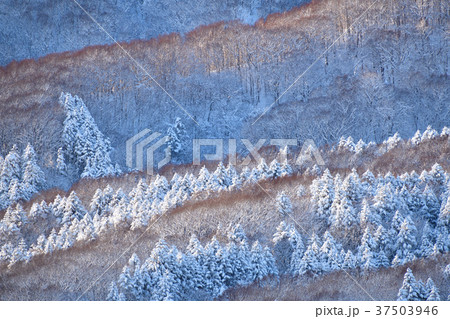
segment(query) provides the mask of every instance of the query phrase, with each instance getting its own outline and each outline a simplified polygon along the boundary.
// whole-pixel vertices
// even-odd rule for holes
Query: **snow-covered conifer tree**
[[[299,198],[303,197],[306,193],[306,189],[303,185],[299,185],[296,189],[296,194]]]
[[[366,246],[365,246],[364,250],[362,253],[360,261],[360,266],[363,271],[368,271],[376,269],[379,267],[378,261],[376,257],[370,247]]]
[[[186,134],[186,130],[184,125],[179,117],[177,117],[174,124],[170,126],[167,130],[167,135],[169,138],[168,145],[170,149],[173,154],[178,154],[182,151],[183,145],[183,139],[185,138]]]
[[[95,228],[91,217],[89,214],[85,214],[81,220],[80,221],[78,225],[77,241],[83,241],[88,242],[93,240],[96,239],[97,235],[95,231]]]
[[[309,244],[297,269],[295,273],[302,275],[308,272],[315,274],[321,274],[324,268],[321,262],[320,257],[320,244],[316,234],[314,232],[310,239]]]
[[[418,301],[423,300],[423,296],[421,294],[421,290],[422,290],[419,283],[415,278],[410,268],[408,268],[406,274],[405,272],[403,283],[400,289],[399,290],[397,297],[397,301]]]
[[[331,228],[335,233],[344,238],[353,238],[356,234],[359,224],[356,211],[348,198],[344,195],[341,199],[339,203],[335,205],[335,208],[332,213],[333,219],[332,223]]]
[[[283,220],[276,230],[275,234],[273,235],[274,251],[274,256],[276,260],[278,269],[280,273],[286,273],[290,271],[291,265],[291,259],[295,248],[291,240],[291,229]]]
[[[367,247],[371,250],[375,249],[376,248],[376,244],[373,236],[371,231],[369,227],[366,227],[363,234],[361,238],[361,243],[359,247],[358,248],[358,257],[361,258],[364,251]]]
[[[351,250],[347,250],[342,264],[342,268],[347,269],[353,269],[357,267],[357,260]]]
[[[291,176],[293,174],[293,170],[290,164],[289,163],[287,157],[286,160],[281,163],[281,169],[282,173],[281,176]]]
[[[446,126],[444,126],[440,135],[440,136],[444,138],[447,137],[447,139],[450,135],[450,128]]]
[[[247,242],[247,237],[244,230],[240,224],[230,224],[227,229],[227,237],[229,240],[238,244],[243,244]]]
[[[351,173],[346,177],[342,186],[343,190],[345,191],[346,195],[353,203],[359,201],[361,197],[361,182],[358,174],[356,170],[356,169],[353,168]]]
[[[448,175],[441,165],[437,163],[435,163],[429,172],[429,174],[431,178],[431,183],[436,186],[436,191],[439,192],[445,192],[446,190],[446,185],[450,180]]]
[[[250,266],[252,270],[252,276],[251,281],[259,281],[270,274],[270,270],[268,267],[264,250],[257,240],[252,244],[251,253]]]
[[[75,217],[79,220],[81,220],[87,212],[86,211],[80,200],[77,195],[74,191],[72,191],[67,199],[66,199],[64,208],[64,212],[63,223],[66,223],[72,221]]]
[[[366,147],[366,143],[361,139],[360,139],[355,146],[355,152],[356,154],[360,154],[364,151]]]
[[[95,178],[108,175],[115,174],[115,168],[110,158],[111,147],[109,141],[100,131],[86,106],[78,96],[73,96],[68,93],[62,93],[59,100],[60,104],[63,106],[66,113],[66,119],[64,120],[63,139],[65,144],[64,147],[65,154],[78,169],[83,177],[91,177]]]
[[[396,147],[401,141],[402,140],[398,132],[397,132],[392,136],[387,139],[388,140],[383,141],[383,145],[385,146],[387,152],[388,151],[389,151]]]
[[[434,245],[436,240],[436,236],[434,228],[427,222],[424,227],[422,233],[421,244],[420,248],[418,252],[418,255],[424,257],[428,257],[432,255],[433,253]]]
[[[422,139],[422,135],[420,131],[421,130],[417,130],[413,137],[411,139],[411,143],[414,147],[415,146],[419,145]]]
[[[377,228],[381,223],[381,219],[377,212],[371,207],[367,199],[368,198],[364,198],[362,203],[361,210],[359,215],[360,223],[361,227],[364,228],[368,227]]]
[[[22,185],[23,195],[26,199],[30,199],[32,195],[42,189],[44,185],[45,181],[45,177],[43,172],[37,163],[35,151],[29,143],[24,152],[23,157],[24,168],[23,173]]]
[[[361,187],[362,195],[365,196],[372,196],[374,192],[374,188],[376,187],[376,179],[372,172],[368,169],[361,177]]]
[[[421,141],[430,140],[438,137],[439,135],[440,134],[429,125],[425,131],[424,132],[422,136],[422,137]]]
[[[395,247],[395,251],[397,259],[397,261],[401,264],[411,261],[414,257],[414,253],[417,247],[416,234],[416,228],[413,222],[409,216],[407,216],[402,223],[400,230],[396,239]]]
[[[57,153],[56,168],[58,172],[62,175],[66,175],[67,173],[67,166],[65,162],[64,153],[63,148],[59,148]]]
[[[108,295],[106,299],[108,301],[125,301],[126,299],[123,293],[120,293],[115,282],[111,282],[111,283]]]
[[[394,190],[391,184],[392,183],[388,183],[384,185],[379,184],[377,188],[373,206],[379,215],[381,216],[382,220],[387,220],[394,212],[396,208],[396,204]]]
[[[431,278],[428,278],[428,279],[425,285],[425,295],[426,296],[422,297],[428,301],[440,301],[439,291],[438,289]]]
[[[437,223],[436,232],[437,230],[438,235],[441,239],[441,244],[437,246],[442,250],[446,250],[450,248],[450,241],[449,236],[450,230],[449,232],[450,226],[450,198],[447,198],[446,204],[443,203],[441,209]]]
[[[330,173],[328,169],[326,169],[321,177],[314,180],[310,187],[311,193],[311,202],[319,218],[328,222],[330,218],[330,211],[333,201],[335,193],[334,188],[334,183],[333,178]]]
[[[45,219],[49,216],[48,215],[45,209],[38,203],[34,203],[31,208],[29,214],[31,219],[35,221],[39,220],[40,219]]]
[[[431,188],[427,185],[425,188],[424,193],[424,198],[426,206],[425,210],[424,211],[424,216],[429,223],[433,226],[436,226],[438,217],[439,217],[440,208],[440,204],[435,194]]]
[[[219,163],[215,171],[213,172],[214,178],[209,180],[210,186],[209,184],[209,189],[217,191],[226,190],[231,183],[231,181],[229,178],[228,173],[225,167],[222,162],[219,162]]]
[[[265,159],[263,158],[262,157],[259,163],[256,168],[258,172],[258,177],[260,180],[264,180],[270,178],[270,171],[269,167],[266,163]]]
[[[102,215],[103,209],[104,205],[105,207],[105,202],[103,194],[103,192],[101,189],[97,189],[95,192],[90,204],[90,210],[93,215],[95,214]]]
[[[433,286],[430,291],[429,294],[428,299],[427,297],[426,301],[439,301],[441,300],[439,295],[439,291],[437,287],[435,286]]]
[[[283,176],[283,171],[282,167],[279,162],[275,159],[270,163],[269,168],[269,176],[274,179],[278,178],[282,176]]]
[[[331,234],[326,230],[323,237],[324,242],[320,249],[320,256],[319,258],[323,268],[323,272],[330,271],[335,271],[339,269],[342,262],[340,254],[340,246],[336,242]]]
[[[243,168],[240,175],[243,184],[244,184],[249,181],[252,173],[250,169],[247,166]]]
[[[197,179],[195,180],[194,187],[194,191],[198,193],[199,192],[206,190],[207,186],[207,184],[210,178],[210,174],[208,170],[204,165],[200,170]]]
[[[242,178],[240,174],[234,174],[231,181],[231,185],[229,187],[230,190],[235,191],[240,190],[242,187],[243,182]]]
[[[10,151],[5,158],[3,162],[1,174],[1,180],[7,184],[13,179],[20,180],[22,176],[21,173],[21,158],[18,153],[18,149],[17,145],[13,145],[12,149]]]
[[[293,250],[291,258],[290,267],[290,272],[294,275],[298,275],[298,270],[302,261],[303,255],[304,257],[305,247],[303,241],[300,235],[301,234],[296,233],[295,235],[291,234],[290,239],[291,244],[294,250]],[[292,229],[295,230],[295,228]]]
[[[9,188],[8,195],[9,203],[16,203],[23,198],[24,198],[24,191],[22,187],[22,185],[18,179],[15,178],[11,180]]]
[[[283,192],[279,194],[277,198],[277,209],[279,214],[284,217],[291,215],[293,211],[291,202],[288,196]]]
[[[373,236],[374,244],[373,248],[377,255],[377,257],[380,267],[390,267],[390,261],[389,259],[391,255],[391,251],[392,247],[391,240],[388,236],[388,233],[382,225],[379,225],[375,232]]]

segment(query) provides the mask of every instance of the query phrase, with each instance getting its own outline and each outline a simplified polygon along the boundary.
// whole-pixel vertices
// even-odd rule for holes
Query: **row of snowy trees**
[[[369,170],[361,176],[354,170],[343,179],[338,173],[333,177],[328,170],[313,181],[310,187],[310,198],[314,213],[320,225],[318,231],[323,232],[322,242],[314,232],[305,244],[294,226],[281,222],[274,237],[274,251],[280,272],[295,275],[302,275],[308,273],[316,275],[340,269],[359,269],[369,271],[382,267],[399,266],[418,258],[425,258],[450,251],[450,180],[448,175],[439,164],[435,164],[430,171],[423,171],[420,176],[414,172],[395,177],[390,173],[376,178]],[[284,192],[277,197],[277,210],[283,216],[292,217],[292,205],[289,198]],[[305,196],[305,190],[300,186],[298,192],[300,196]]]
[[[63,138],[64,146],[57,151],[56,169],[63,175],[67,174],[70,165],[74,165],[78,173],[83,177],[97,178],[103,176],[112,175],[121,173],[120,167],[113,165],[110,156],[111,148],[109,140],[101,133],[83,101],[78,97],[63,92],[60,97],[60,103],[66,111],[66,118],[64,122]],[[21,200],[28,200],[45,186],[45,176],[38,164],[34,148],[29,143],[20,156],[18,148],[15,144],[4,159],[0,154],[0,210]]]
[[[66,162],[74,165],[78,173],[83,177],[87,177],[96,178],[104,176],[118,174],[121,172],[118,166],[114,166],[110,157],[111,147],[109,139],[99,130],[94,120],[84,102],[77,96],[73,96],[68,93],[62,93],[58,101],[63,107],[66,113],[66,117],[64,121],[63,136],[64,147],[58,151],[57,169],[62,173],[66,173]]]
[[[112,282],[107,300],[187,300],[214,299],[230,287],[247,285],[271,275],[288,274],[295,276],[308,274],[319,275],[343,269],[367,271],[390,266],[382,249],[374,253],[362,244],[354,254],[350,249],[345,251],[329,232],[325,231],[322,241],[315,233],[310,237],[306,246],[299,232],[291,225],[282,221],[273,237],[273,252],[267,247],[263,248],[257,241],[249,248],[245,234],[240,225],[229,227],[227,236],[229,243],[223,248],[214,236],[204,248],[196,236],[192,236],[184,254],[174,246],[169,247],[163,239],[159,241],[148,259],[142,265],[136,255],[132,256],[128,264],[124,267],[117,284]],[[439,300],[439,291],[430,278],[425,284],[416,281],[409,269],[402,287],[399,291],[398,300]],[[374,240],[382,246],[381,235]]]
[[[274,246],[274,254],[279,272],[296,276],[308,274],[315,276],[339,270],[359,270],[363,272],[400,265],[417,258],[426,258],[441,253],[445,253],[450,250],[448,246],[441,251],[437,249],[430,253],[422,251],[422,247],[418,246],[418,251],[410,244],[408,235],[402,229],[392,241],[388,234],[381,225],[373,235],[366,228],[359,245],[352,249],[352,245],[344,245],[336,240],[329,231],[325,231],[321,240],[314,232],[305,243],[299,232],[291,225],[282,222],[277,228],[273,238]],[[391,244],[395,245],[396,251],[393,252]],[[395,252],[395,258],[389,257]],[[407,228],[404,221],[403,229]],[[428,246],[427,241],[422,244]]]
[[[181,205],[194,196],[210,196],[214,193],[224,191],[235,191],[246,185],[259,181],[276,178],[292,174],[292,170],[287,163],[280,164],[275,160],[268,166],[263,159],[259,165],[251,170],[245,169],[239,174],[232,165],[225,166],[221,162],[213,172],[209,172],[206,167],[202,167],[197,177],[190,173],[186,173],[183,177],[175,173],[170,182],[163,176],[156,176],[149,186],[143,178],[127,195],[120,189],[114,191],[109,185],[104,189],[98,189],[95,193],[88,208],[85,208],[75,192],[71,192],[67,198],[57,195],[53,202],[48,205],[45,201],[34,203],[29,213],[23,212],[22,206],[8,207],[7,216],[26,215],[31,226],[36,224],[45,229],[44,233],[31,241],[24,239],[26,234],[25,223],[18,224],[13,222],[14,218],[4,218],[0,223],[0,230],[15,229],[16,236],[0,236],[1,261],[12,266],[21,258],[12,258],[14,250],[22,243],[20,250],[24,261],[30,260],[33,256],[41,254],[50,254],[57,250],[69,248],[78,243],[82,244],[95,239],[106,232],[121,229],[129,229],[133,230],[146,227],[151,219]]]
[[[388,239],[382,248],[389,260],[395,264],[404,263],[416,257],[426,257],[449,249],[449,226],[450,214],[448,174],[436,163],[430,171],[425,171],[419,176],[414,172],[396,177],[389,173],[384,176],[374,177],[370,170],[363,174],[361,179],[354,169],[343,181],[339,174],[333,178],[327,169],[321,177],[313,181],[310,188],[313,209],[317,217],[333,234],[347,243],[355,242],[360,236],[362,230],[367,238],[366,246],[371,247],[370,239],[385,233]],[[417,232],[417,225],[423,225],[421,233]],[[422,233],[421,245],[417,236]]]
[[[412,173],[396,177],[391,174],[375,177],[368,171],[360,178],[356,171],[352,171],[343,181],[337,174],[334,178],[327,170],[311,184],[311,198],[318,202],[314,207],[316,214],[321,209],[322,215],[317,215],[329,231],[324,232],[322,238],[313,233],[306,242],[294,227],[282,222],[273,238],[273,251],[277,272],[298,275],[310,274],[317,275],[341,269],[360,269],[364,271],[403,264],[413,259],[431,256],[449,251],[450,204],[447,173],[437,164],[432,169],[419,175]],[[201,193],[236,189],[232,181],[242,177],[230,164],[226,167],[220,163],[214,173],[209,173],[205,167],[196,179],[191,173],[182,177],[175,174],[169,183],[163,176],[157,176],[149,186],[143,179],[127,196],[121,189],[114,191],[110,186],[96,191],[87,210],[73,191],[67,198],[58,196],[51,204],[35,203],[28,214],[20,205],[9,207],[0,225],[0,261],[11,266],[20,261],[29,261],[34,255],[47,254],[93,240],[105,233],[119,229],[134,229],[147,226],[151,218],[179,205],[192,196]],[[360,206],[355,223],[365,231],[360,237],[357,231],[349,241],[346,232],[342,233],[326,216],[333,216],[331,212],[335,195],[327,206],[321,194],[339,193],[356,212]],[[292,204],[286,193],[280,193],[277,202],[278,212],[284,217],[292,213]],[[46,225],[47,229],[28,246],[25,236],[28,225]],[[212,291],[221,291],[217,286],[209,291],[207,297],[204,290],[197,291],[199,298],[214,298]],[[241,231],[234,230],[229,236],[232,241],[245,239]],[[173,281],[172,275],[151,280],[164,281],[155,285],[167,285],[166,281]],[[266,165],[259,165],[259,178],[273,178],[273,175],[262,174]],[[423,220],[422,238],[419,242],[416,224]],[[351,221],[346,215],[349,210],[345,210],[336,215]],[[169,294],[169,298],[195,298]],[[429,206],[439,210],[430,215]],[[305,193],[304,187],[298,187],[302,197]],[[415,189],[414,200],[408,196]],[[440,196],[431,196],[435,189]],[[141,298],[160,298],[153,295]],[[129,294],[122,286],[123,295]],[[338,242],[332,234],[343,241]],[[122,297],[118,291],[116,299]],[[247,179],[241,185],[252,181]]]
[[[438,289],[431,278],[429,277],[425,285],[421,280],[416,280],[410,268],[408,268],[406,273],[405,273],[403,282],[397,296],[397,301],[439,301],[441,300]],[[449,294],[448,300],[450,300],[450,296]]]
[[[250,248],[244,232],[239,225],[229,226],[228,237],[229,242],[223,247],[214,236],[204,248],[195,235],[192,235],[185,253],[181,252],[174,246],[168,246],[162,238],[156,245],[148,259],[142,265],[137,255],[133,254],[128,263],[123,270],[117,284],[112,282],[107,300],[210,300],[219,296],[228,288],[238,286],[245,286],[272,275],[277,276],[277,270],[274,258],[268,247],[262,247],[256,240]]]
[[[0,155],[0,209],[3,209],[7,207],[11,204],[16,203],[21,199],[28,200],[45,186],[45,176],[37,161],[36,155],[33,147],[29,143],[21,156],[16,145],[15,144],[4,159]]]
[[[329,232],[346,244],[353,244],[353,249],[361,244],[360,255],[365,252],[366,256],[379,254],[382,249],[385,255],[380,257],[382,261],[373,263],[398,265],[418,257],[424,257],[443,252],[448,250],[449,201],[446,183],[448,177],[439,165],[434,165],[430,172],[424,171],[420,176],[414,173],[394,177],[391,173],[375,178],[369,170],[360,178],[356,171],[352,171],[343,181],[338,174],[334,177],[327,171],[313,182],[310,190],[314,211],[325,227],[329,227]],[[289,168],[274,161],[269,167],[263,162],[251,171],[243,170],[239,175],[231,164],[225,167],[221,162],[212,174],[203,166],[197,178],[192,174],[186,174],[183,178],[176,173],[169,183],[163,176],[157,176],[149,186],[143,179],[127,196],[120,188],[115,192],[110,186],[96,191],[87,210],[73,191],[67,198],[58,196],[51,204],[35,203],[28,214],[18,205],[15,209],[9,208],[5,217],[28,215],[28,219],[34,224],[45,225],[46,231],[30,243],[28,257],[38,254],[51,253],[56,250],[69,248],[78,241],[91,241],[105,232],[117,229],[135,229],[146,227],[151,219],[166,212],[170,209],[181,205],[193,196],[221,191],[238,189],[244,184],[288,174]],[[18,247],[23,235],[1,237],[0,244],[5,247],[2,259],[6,262],[11,262],[11,247]],[[283,217],[292,213],[292,205],[286,194],[279,194],[277,206],[278,211]],[[19,217],[3,219],[0,224],[2,230],[15,229],[17,234],[25,234],[21,229],[25,223],[11,222]],[[422,241],[419,240],[416,223],[421,218],[426,221],[422,230]],[[438,190],[442,196],[436,196],[433,189]],[[382,244],[373,243],[374,238]],[[302,188],[302,194],[306,191]]]
[[[374,142],[365,143],[361,138],[356,144],[351,136],[347,137],[342,136],[339,141],[336,148],[339,151],[347,151],[352,153],[359,154],[366,150],[373,149],[378,145]],[[438,137],[447,138],[450,136],[450,128],[446,127],[443,128],[440,134],[434,129],[429,125],[426,130],[422,134],[419,129],[412,138],[406,141],[410,145],[416,146],[425,141],[432,140],[438,138]],[[382,153],[390,150],[396,147],[402,140],[398,132],[392,136],[382,142],[380,152]]]

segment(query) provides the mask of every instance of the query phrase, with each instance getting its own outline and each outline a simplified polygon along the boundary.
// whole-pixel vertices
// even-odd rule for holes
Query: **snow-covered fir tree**
[[[283,170],[281,164],[276,160],[278,159],[275,159],[270,163],[269,168],[269,176],[274,179],[278,178],[283,176]]]
[[[423,228],[422,233],[421,244],[419,249],[417,253],[420,256],[424,257],[428,257],[432,255],[433,254],[434,246],[436,239],[436,234],[435,230],[431,225],[431,224],[427,222]]]
[[[292,204],[288,196],[283,192],[277,196],[277,210],[279,214],[283,217],[285,217],[290,216],[293,212]]]
[[[437,138],[439,135],[439,133],[429,125],[425,131],[423,132],[422,136],[421,141],[429,140]]]
[[[333,202],[332,212],[332,216],[331,228],[334,233],[338,235],[342,238],[354,238],[358,230],[359,223],[357,213],[348,197],[345,194],[334,197],[337,202]]]
[[[423,213],[424,211],[424,216],[427,220],[432,226],[436,226],[438,217],[439,217],[440,208],[440,204],[433,190],[427,185],[425,188],[424,193],[424,197],[426,208],[424,206]]]
[[[56,170],[62,175],[66,175],[67,173],[67,166],[65,160],[63,148],[59,148],[57,152],[56,166]]]
[[[292,233],[291,228],[293,226],[287,225],[283,220],[276,229],[276,231],[273,236],[274,250],[274,256],[277,263],[277,267],[280,273],[288,273],[291,268],[291,260],[295,247],[294,243],[291,237]]]
[[[422,135],[420,130],[417,130],[413,137],[412,137],[410,141],[413,146],[415,146],[419,145],[422,139]]]
[[[334,187],[335,189],[333,178],[328,169],[325,169],[324,173],[323,173],[321,178],[318,178],[313,181],[310,187],[311,195],[311,201],[318,217],[322,220],[326,221],[327,223],[330,218],[330,210],[334,199],[335,193]]]
[[[33,147],[29,143],[24,151],[23,158],[23,167],[24,165],[22,184],[22,189],[23,195],[25,199],[30,199],[33,194],[39,191],[44,187],[45,181],[45,177],[43,172],[37,163],[36,155]]]
[[[341,268],[342,262],[343,262],[342,258],[344,258],[340,254],[341,247],[335,240],[331,234],[327,230],[323,236],[323,244],[320,248],[320,256],[319,258],[322,265],[323,272],[330,271],[335,271]]]
[[[345,254],[342,264],[342,268],[345,269],[354,269],[357,267],[358,263],[357,264],[357,259],[354,255],[351,250],[347,250],[347,251]],[[342,253],[341,254],[342,256]]]
[[[76,194],[73,190],[65,202],[62,222],[65,223],[69,223],[74,219],[76,219],[81,220],[87,213],[81,201]]]
[[[11,201],[11,197],[13,197],[14,202],[21,198],[21,192],[20,181],[22,177],[21,161],[21,157],[18,153],[18,149],[17,145],[13,145],[12,149],[10,151],[4,159],[2,163],[0,174],[0,209],[4,209],[9,205]],[[15,189],[11,191],[13,185]]]
[[[271,177],[271,175],[269,167],[266,163],[265,159],[263,158],[261,158],[256,168],[258,173],[258,178],[259,180],[263,180],[267,179]]]
[[[295,273],[301,275],[308,273],[314,274],[315,275],[320,274],[324,271],[324,266],[321,261],[320,255],[320,243],[317,236],[314,232],[310,239],[306,250],[300,263],[299,263]]]
[[[106,299],[108,301],[125,301],[126,299],[122,292],[120,293],[115,282],[111,282],[109,291],[108,295]]]
[[[361,228],[371,227],[376,229],[381,223],[381,219],[377,212],[373,209],[372,208],[367,198],[364,198],[362,202],[361,209],[360,214],[359,212],[359,217]]]
[[[395,256],[393,264],[397,265],[399,264],[403,264],[410,261],[414,259],[414,253],[417,247],[416,232],[416,228],[413,221],[408,215],[403,221],[400,227],[398,235],[396,239],[395,248]]]
[[[386,151],[389,151],[396,147],[402,140],[398,132],[397,132],[392,136],[387,139],[388,140],[383,141],[383,146],[384,146]]]
[[[64,121],[63,135],[64,145],[64,155],[76,166],[82,177],[88,177],[97,178],[103,176],[112,175],[116,173],[115,167],[112,162],[110,156],[111,148],[109,140],[100,131],[86,106],[78,96],[73,96],[68,93],[62,93],[59,99],[60,104],[62,105],[66,113],[66,118]]]
[[[397,301],[417,301],[426,300],[427,298],[426,294],[426,290],[422,282],[416,280],[410,268],[408,268],[406,274],[405,272],[403,283],[398,292],[397,297]]]
[[[169,137],[169,141],[167,143],[170,148],[171,152],[175,155],[180,153],[182,151],[183,147],[183,140],[186,136],[186,130],[184,125],[179,117],[177,117],[174,124],[170,126],[167,130],[167,136]]]
[[[384,221],[388,220],[394,213],[396,208],[396,201],[393,187],[391,183],[385,184],[379,184],[377,187],[373,206],[376,211],[379,215]]]

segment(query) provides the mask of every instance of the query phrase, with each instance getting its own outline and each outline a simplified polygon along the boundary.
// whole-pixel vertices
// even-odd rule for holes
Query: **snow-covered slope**
[[[448,43],[445,37],[448,17],[448,2],[433,0],[419,6],[412,0],[375,3],[371,8],[371,1],[328,0],[315,2],[282,14],[274,14],[252,26],[230,21],[198,28],[184,36],[175,34],[147,41],[138,41],[122,46],[134,59],[129,58],[117,45],[91,47],[72,53],[49,55],[38,61],[12,63],[0,70],[0,106],[2,114],[0,129],[1,152],[4,156],[15,142],[22,148],[30,141],[47,166],[54,165],[58,148],[62,146],[62,124],[65,114],[57,99],[63,91],[82,97],[102,133],[110,139],[113,147],[112,161],[125,165],[125,141],[145,128],[163,133],[180,117],[188,132],[183,151],[173,160],[181,162],[192,162],[192,138],[248,138],[254,143],[260,139],[280,138],[313,139],[316,144],[335,143],[343,135],[380,142],[398,131],[401,136],[412,136],[417,129],[423,130],[429,125],[440,131],[450,120]],[[150,74],[177,102],[172,99],[151,79]],[[246,150],[238,141],[238,151]]]
[[[277,165],[260,163],[250,173],[220,164],[194,172],[192,168],[176,167],[173,174],[134,181],[133,175],[101,180],[85,180],[69,193],[46,198],[47,202],[35,198],[32,208],[19,205],[9,208],[0,224],[0,299],[27,299],[102,300],[107,298],[111,281],[116,283],[109,298],[130,300],[211,299],[219,297],[236,300],[245,299],[287,299],[342,300],[395,299],[406,267],[411,267],[420,279],[433,278],[444,300],[449,292],[448,273],[445,269],[449,261],[450,241],[449,160],[446,156],[450,146],[447,133],[440,137],[426,138],[416,145],[412,140],[403,140],[386,153],[380,154],[385,145],[374,145],[357,154],[345,149],[329,151],[321,149],[327,168],[323,172],[291,171],[275,175]],[[427,300],[429,294],[422,291],[416,297]],[[399,293],[398,298],[410,299]]]
[[[0,4],[0,65],[5,65],[11,61],[40,57],[50,53],[77,50],[89,45],[113,43],[112,39],[102,32],[78,5],[82,6],[116,41],[128,41],[138,39],[146,39],[173,32],[185,32],[193,29],[198,26],[224,20],[240,20],[246,23],[253,23],[259,18],[275,12],[282,12],[307,1],[303,0],[254,0],[250,1],[234,0],[190,0],[186,1],[170,0],[141,0],[137,1],[121,0],[105,0],[99,1],[79,0],[75,1],[71,0],[58,1],[52,0],[2,0]]]

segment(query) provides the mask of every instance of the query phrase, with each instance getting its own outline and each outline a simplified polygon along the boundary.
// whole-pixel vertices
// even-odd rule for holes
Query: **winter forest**
[[[0,207],[0,300],[202,301],[207,300],[361,300],[450,301],[450,125],[448,25],[449,3],[439,0],[389,0],[372,3],[366,0],[260,1],[215,1],[207,8],[186,0],[180,9],[174,1],[139,1],[134,5],[114,0],[63,8],[46,0],[19,6],[8,0],[0,8],[14,7],[12,23],[0,31],[0,64]],[[167,138],[156,155],[157,160],[170,153],[170,162],[153,173],[129,165],[128,140],[145,129]],[[227,152],[218,160],[208,160],[204,153],[196,165],[193,139],[208,139],[251,142],[237,143],[235,160]],[[46,32],[35,36],[28,23],[36,21]],[[299,141],[288,145],[271,143],[282,138]],[[83,25],[70,41],[70,28]],[[119,21],[129,26],[121,31],[113,26]],[[159,20],[151,29],[145,25],[153,19]],[[28,17],[20,23],[16,16]]]

